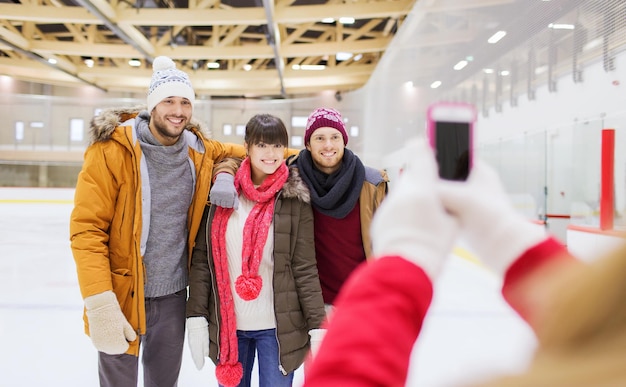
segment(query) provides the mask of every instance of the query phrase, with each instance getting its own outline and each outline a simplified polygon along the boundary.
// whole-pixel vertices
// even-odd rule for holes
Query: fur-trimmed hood
[[[301,201],[306,203],[310,203],[310,192],[307,186],[304,182],[300,176],[299,171],[295,168],[289,168],[289,175],[287,180],[281,191],[281,195],[286,198],[297,198]]]
[[[125,122],[140,116],[149,120],[149,115],[144,104],[132,107],[114,108],[104,109],[101,113],[93,118],[90,123],[89,136],[89,144],[110,139],[116,128]],[[210,133],[202,126],[201,122],[192,117],[185,130],[195,131],[194,130],[200,131],[205,138],[209,138]]]

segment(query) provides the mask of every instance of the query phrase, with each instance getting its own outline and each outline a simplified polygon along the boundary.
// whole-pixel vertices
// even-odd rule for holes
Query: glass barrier
[[[597,119],[575,123],[572,127],[571,140],[571,156],[568,161],[572,167],[570,173],[571,179],[570,188],[571,194],[569,200],[572,224],[593,227],[599,227],[600,180],[601,170],[601,156],[603,120],[598,117]]]
[[[527,218],[554,223],[558,221],[589,227],[600,227],[601,163],[602,133],[605,128],[615,130],[614,191],[614,229],[626,229],[626,112],[609,117],[598,117],[548,129],[535,133],[481,145],[478,150],[479,157],[497,169],[504,185],[515,205]]]
[[[478,150],[480,158],[484,160],[497,170],[505,188],[510,195],[516,208],[528,218],[535,220],[545,220],[546,208],[546,186],[545,133],[536,133],[507,140],[502,140],[496,143],[481,146]]]

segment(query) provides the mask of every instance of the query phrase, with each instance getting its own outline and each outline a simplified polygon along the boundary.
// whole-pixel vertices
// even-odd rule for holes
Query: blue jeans
[[[237,330],[239,359],[243,367],[243,377],[238,387],[249,387],[251,384],[251,378],[256,353],[258,353],[259,387],[290,387],[295,373],[291,372],[284,376],[280,369],[278,340],[276,334],[276,329],[266,329],[268,330],[250,331],[245,331]]]

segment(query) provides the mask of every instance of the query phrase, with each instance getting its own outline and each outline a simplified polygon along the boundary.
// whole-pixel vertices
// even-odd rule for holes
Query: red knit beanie
[[[348,137],[343,120],[340,113],[336,110],[331,108],[317,108],[312,112],[308,118],[307,125],[305,131],[304,141],[305,145],[309,143],[312,133],[317,129],[323,127],[329,127],[337,129],[343,136],[344,145],[347,145]]]

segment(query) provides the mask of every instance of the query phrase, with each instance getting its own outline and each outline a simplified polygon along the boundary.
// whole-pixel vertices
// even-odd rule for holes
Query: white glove
[[[308,333],[310,337],[310,347],[311,357],[314,358],[318,351],[322,341],[326,333],[326,329],[311,329]]]
[[[462,229],[462,234],[470,246],[486,265],[499,275],[503,275],[512,263],[527,250],[547,238],[545,230],[526,219],[513,207],[505,191],[495,170],[481,161],[476,161],[467,181],[463,182],[442,181],[439,187],[441,200],[448,211],[459,219]]]
[[[87,297],[84,300],[89,326],[89,334],[92,342],[98,351],[112,355],[125,353],[129,347],[129,342],[134,341],[137,337],[136,333],[125,317],[121,310],[115,294],[111,290]]]
[[[431,148],[422,141],[414,141],[406,150],[411,159],[395,185],[391,186],[389,193],[375,214],[372,223],[371,232],[374,254],[379,257],[387,255],[398,255],[416,264],[432,279],[436,277],[450,252],[458,230],[457,221],[446,212],[437,194],[437,185],[439,181],[437,165]]]
[[[197,369],[200,370],[203,368],[205,360],[204,358],[209,356],[209,338],[208,323],[205,317],[189,317],[186,321],[186,327],[188,335],[188,343],[193,361]]]
[[[237,190],[235,189],[234,176],[226,172],[222,172],[217,174],[217,175],[210,191],[209,199],[212,204],[225,208],[232,208],[237,209],[239,203]]]

